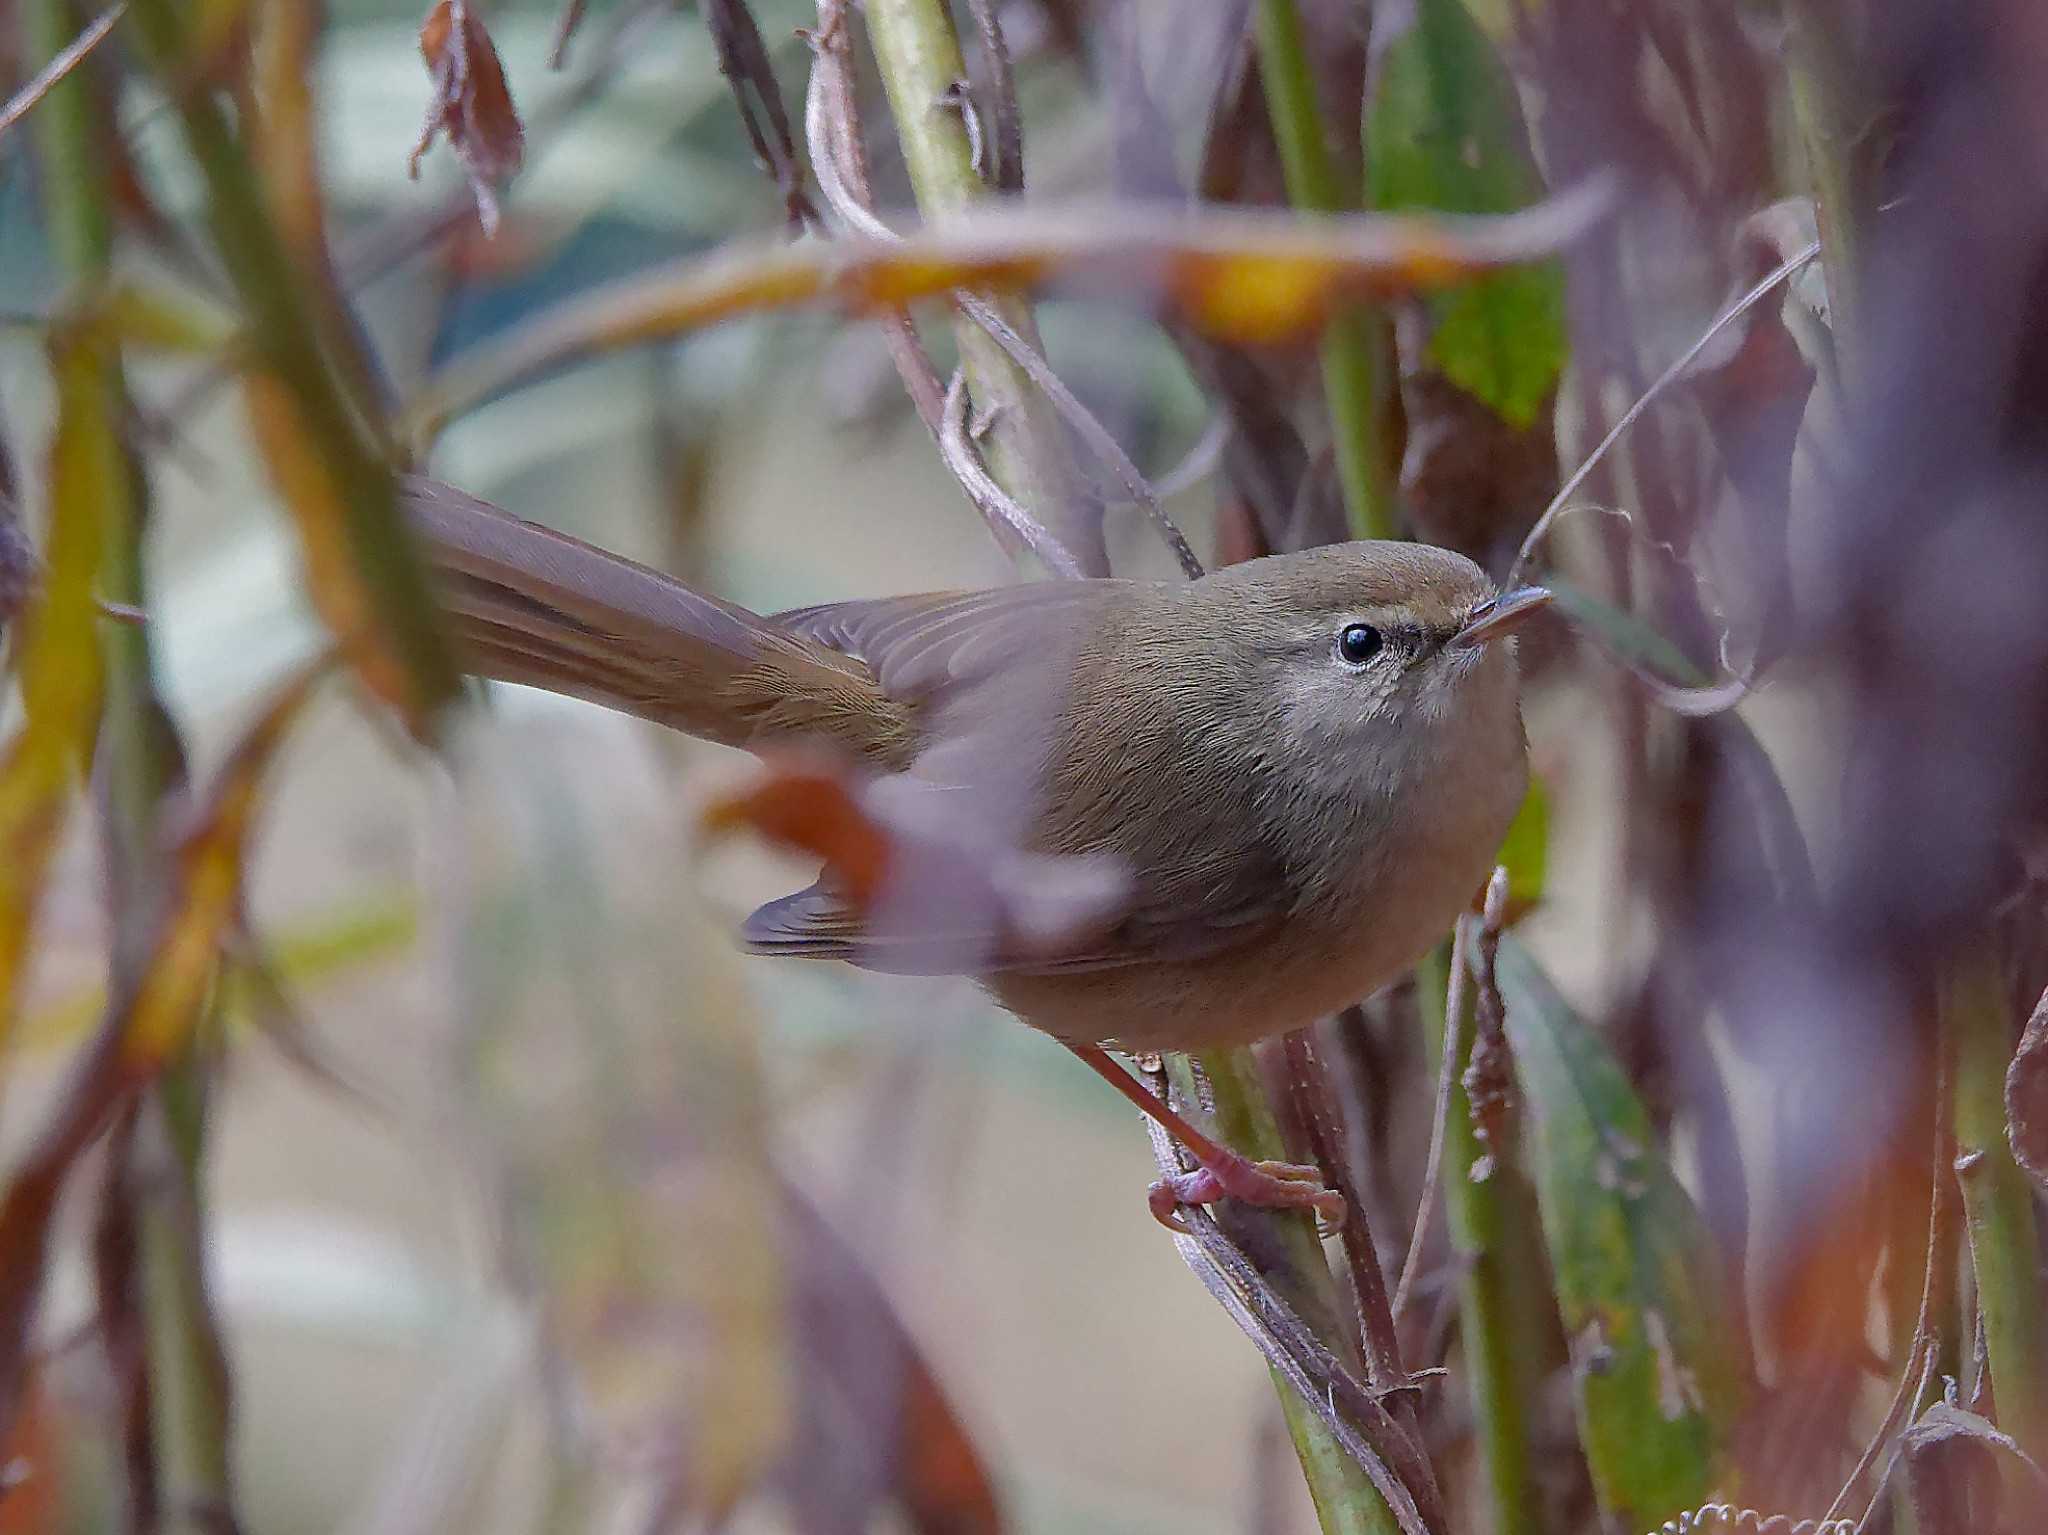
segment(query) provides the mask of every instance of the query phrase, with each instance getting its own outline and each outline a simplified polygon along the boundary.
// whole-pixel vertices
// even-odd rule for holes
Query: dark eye
[[[1337,653],[1342,661],[1353,666],[1363,665],[1379,652],[1383,644],[1382,634],[1376,628],[1363,624],[1352,624],[1342,630],[1337,641]]]

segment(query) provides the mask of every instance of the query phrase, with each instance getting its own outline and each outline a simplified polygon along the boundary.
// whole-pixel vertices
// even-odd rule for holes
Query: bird
[[[1202,1132],[1104,1053],[1219,1049],[1292,1032],[1397,980],[1447,930],[1484,882],[1528,787],[1528,763],[1513,633],[1551,600],[1540,585],[1500,592],[1479,565],[1452,551],[1406,541],[1356,541],[1252,559],[1182,582],[1089,577],[840,602],[763,616],[426,477],[408,477],[401,497],[465,668],[480,677],[551,689],[759,755],[806,742],[840,751],[877,783],[907,792],[970,843],[1050,860],[1096,860],[1123,879],[1117,904],[1053,944],[1021,938],[989,902],[930,901],[913,921],[887,924],[830,877],[758,909],[741,930],[748,949],[891,971],[968,973],[1021,1020],[1063,1042],[1190,1148],[1198,1165],[1152,1186],[1152,1213],[1177,1227],[1181,1207],[1227,1197],[1343,1219],[1344,1202],[1309,1166],[1254,1161]]]

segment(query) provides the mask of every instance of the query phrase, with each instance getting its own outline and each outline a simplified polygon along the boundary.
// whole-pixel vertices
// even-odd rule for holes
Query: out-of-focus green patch
[[[293,991],[319,986],[409,950],[418,935],[418,905],[411,891],[387,891],[358,899],[289,928],[265,944],[272,975]],[[106,1003],[103,987],[84,987],[24,1016],[15,1047],[25,1054],[71,1047],[86,1037],[101,1018]],[[255,1000],[248,994],[247,977],[237,968],[223,976],[222,999],[230,1035],[254,1019]]]
[[[1501,213],[1527,206],[1544,195],[1528,146],[1515,85],[1491,43],[1461,0],[1418,0],[1414,22],[1387,50],[1371,105],[1366,138],[1368,203],[1379,210],[1426,209],[1456,213]],[[1445,377],[1486,404],[1514,428],[1529,428],[1554,389],[1567,357],[1562,272],[1553,261],[1494,273],[1428,299],[1433,324],[1428,356]]]
[[[1509,874],[1508,904],[1511,916],[1540,901],[1544,892],[1549,841],[1549,807],[1547,790],[1541,781],[1532,778],[1523,802],[1504,839],[1497,861]]]
[[[1560,1312],[1570,1342],[1581,1435],[1601,1508],[1616,1528],[1646,1529],[1677,1509],[1697,1506],[1715,1487],[1725,1433],[1743,1389],[1721,1289],[1723,1269],[1699,1216],[1656,1145],[1646,1111],[1606,1047],[1563,1000],[1525,949],[1509,934],[1501,942],[1496,966],[1518,1078],[1533,1117],[1532,1166]]]
[[[1670,640],[1632,614],[1609,603],[1553,572],[1542,577],[1560,609],[1573,621],[1593,631],[1615,654],[1677,685],[1691,687],[1706,686],[1712,679]]]

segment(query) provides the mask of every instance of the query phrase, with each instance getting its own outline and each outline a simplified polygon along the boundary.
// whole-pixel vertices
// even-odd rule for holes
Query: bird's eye
[[[1352,624],[1343,629],[1338,636],[1336,648],[1339,658],[1348,665],[1362,666],[1381,650],[1384,641],[1380,631],[1370,625]]]

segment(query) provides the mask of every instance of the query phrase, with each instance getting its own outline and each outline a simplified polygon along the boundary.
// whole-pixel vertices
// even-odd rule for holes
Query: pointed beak
[[[1552,601],[1552,593],[1544,587],[1530,586],[1515,589],[1485,601],[1474,608],[1462,627],[1448,643],[1451,649],[1472,648],[1493,640],[1509,632]]]

